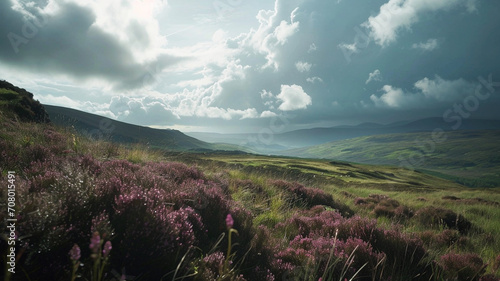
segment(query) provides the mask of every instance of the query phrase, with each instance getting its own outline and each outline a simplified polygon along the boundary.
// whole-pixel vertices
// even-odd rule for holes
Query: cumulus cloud
[[[453,7],[462,6],[466,8],[470,13],[476,10],[475,2],[478,0],[441,0],[437,1],[421,0],[391,0],[381,6],[379,13],[375,16],[370,16],[368,20],[362,25],[370,30],[370,34],[377,44],[383,46],[387,46],[397,40],[398,32],[405,29],[410,30],[412,26],[419,21],[419,15],[430,12],[435,12],[441,10],[448,10]]]
[[[416,82],[414,85],[416,89],[420,91],[426,98],[432,98],[439,101],[452,101],[458,99],[463,98],[475,92],[476,83],[472,83],[467,81],[462,78],[455,80],[446,80],[436,75],[434,79],[425,78]]]
[[[166,104],[164,100],[150,97],[142,98],[133,98],[121,95],[121,96],[113,96],[108,106],[109,111],[117,118],[115,119],[122,121],[139,125],[164,125],[173,124],[179,119],[178,115],[174,113],[172,109]]]
[[[384,93],[379,97],[373,94],[369,97],[376,107],[401,108],[399,109],[410,108],[417,108],[425,106],[429,104],[435,104],[438,102],[445,103],[443,102],[451,103],[458,100],[462,100],[469,95],[474,94],[478,83],[469,82],[461,78],[456,80],[445,80],[438,76],[433,79],[425,78],[414,83],[414,87],[415,91],[411,92],[405,91],[400,88],[394,87],[390,85],[386,85],[380,90]]]
[[[253,50],[266,55],[267,62],[262,68],[272,67],[275,69],[279,69],[279,64],[277,58],[280,48],[288,42],[289,38],[296,34],[299,30],[300,22],[295,20],[298,8],[295,8],[289,15],[289,20],[279,18],[277,13],[281,13],[279,1],[276,1],[275,10],[268,11],[262,10],[258,13],[257,18],[260,24],[258,29],[250,31],[246,36],[241,43],[242,47],[252,48]]]
[[[276,117],[277,115],[276,113],[269,111],[264,111],[262,112],[260,117],[263,118],[269,118]]]
[[[439,46],[438,40],[436,39],[430,39],[426,42],[422,42],[413,44],[412,47],[414,49],[420,49],[426,51],[431,51],[438,48]]]
[[[298,61],[295,65],[297,70],[300,72],[309,72],[312,66],[312,64],[306,62]]]
[[[367,84],[373,81],[382,81],[382,76],[380,70],[377,69],[370,73],[368,78],[365,84]]]
[[[62,1],[51,0],[26,3],[6,0],[0,2],[0,34],[6,34],[5,40],[0,40],[0,61],[16,68],[34,72],[45,72],[72,77],[76,79],[104,80],[117,88],[139,88],[150,82],[148,76],[152,69],[160,71],[180,61],[180,58],[169,54],[162,48],[166,42],[159,34],[157,23],[153,18],[155,8],[162,5],[160,0],[149,1],[145,4],[132,0],[125,0],[127,5],[123,5],[122,1],[109,1],[105,3],[95,0],[82,2],[74,0]],[[135,8],[130,10],[129,5]]]
[[[384,107],[397,108],[401,107],[407,103],[410,98],[411,100],[411,94],[406,94],[403,90],[399,88],[395,88],[389,85],[386,85],[380,90],[384,92],[379,98],[375,95],[371,95],[370,98],[374,103],[378,107]]]
[[[201,117],[216,118],[220,118],[226,120],[238,119],[240,120],[258,118],[259,114],[255,108],[249,108],[245,110],[225,109],[217,107],[199,107],[196,111],[196,116]]]
[[[266,90],[262,90],[260,94],[262,99],[269,99],[273,97],[273,96],[272,92]]]
[[[301,86],[293,84],[295,85],[282,85],[280,94],[275,96],[282,102],[278,108],[283,111],[289,111],[301,109],[305,109],[312,104],[312,100],[310,96],[305,92]]]

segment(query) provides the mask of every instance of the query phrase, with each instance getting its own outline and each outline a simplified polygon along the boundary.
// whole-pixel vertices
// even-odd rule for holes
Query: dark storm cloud
[[[95,23],[96,17],[91,9],[71,3],[59,3],[59,10],[50,14],[34,7],[22,8],[13,8],[11,1],[0,1],[0,34],[3,38],[0,42],[0,61],[19,69],[33,72],[62,74],[79,79],[97,78],[106,80],[117,89],[131,89],[141,87],[153,82],[154,75],[168,66],[178,62],[179,58],[166,54],[158,54],[152,61],[141,63],[137,62],[129,48],[118,40],[115,36],[100,29]],[[147,35],[141,34],[140,27],[136,24],[129,27],[135,37],[139,40],[144,40],[147,45]]]

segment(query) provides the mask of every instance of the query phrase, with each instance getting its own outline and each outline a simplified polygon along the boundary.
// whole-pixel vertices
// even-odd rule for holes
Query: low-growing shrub
[[[354,200],[354,204],[361,206],[368,209],[373,211],[371,212],[377,217],[383,216],[389,218],[394,218],[399,221],[402,221],[412,217],[414,215],[412,210],[406,206],[402,205],[396,200],[392,199],[385,195],[376,194],[372,194],[365,198],[361,198],[359,197]]]
[[[472,225],[465,217],[460,214],[457,214],[451,210],[429,206],[430,207],[425,207],[419,210],[415,213],[415,217],[418,222],[427,227],[438,228],[441,226],[460,231],[460,233],[465,234],[471,229]]]
[[[465,254],[449,253],[440,257],[440,264],[442,267],[444,272],[444,276],[450,280],[468,281],[479,280],[480,277],[485,271],[486,266],[481,258],[476,254],[471,253],[469,254]]]
[[[294,195],[296,204],[299,206],[304,205],[309,208],[318,205],[322,205],[330,207],[338,210],[345,216],[350,216],[354,213],[348,206],[339,202],[335,201],[331,194],[326,194],[323,190],[316,188],[312,188],[306,187],[300,184],[295,182],[293,183],[281,180],[274,180],[270,181],[271,186],[272,185],[283,190],[290,192]]]

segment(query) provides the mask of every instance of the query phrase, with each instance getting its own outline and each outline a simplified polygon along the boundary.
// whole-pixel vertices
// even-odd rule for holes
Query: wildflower
[[[103,250],[103,254],[104,258],[107,258],[112,248],[112,245],[110,241],[107,241],[104,245]]]
[[[232,214],[228,214],[226,218],[226,225],[228,229],[231,229],[233,227],[234,223],[234,221],[231,215]]]
[[[76,244],[74,244],[74,245],[70,251],[69,250],[70,259],[74,261],[75,261],[79,260],[81,256],[81,252],[79,246]]]
[[[100,237],[98,232],[94,232],[93,237],[92,235],[91,241],[89,247],[93,252],[97,252],[100,246]]]

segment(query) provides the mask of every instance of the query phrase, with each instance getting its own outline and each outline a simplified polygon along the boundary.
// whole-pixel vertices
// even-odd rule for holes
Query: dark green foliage
[[[6,110],[14,113],[16,117],[23,121],[45,123],[50,121],[49,117],[43,106],[37,101],[33,99],[33,94],[29,92],[24,89],[19,88],[5,81],[0,80],[0,110],[3,106]]]

